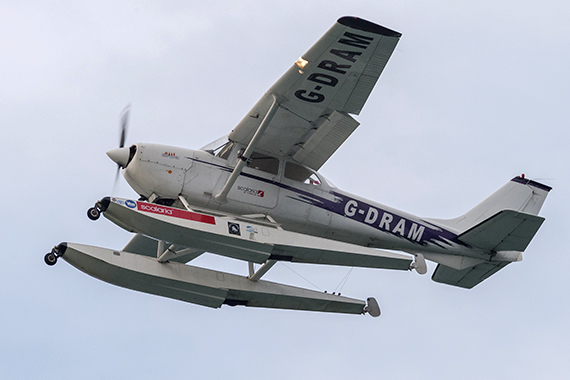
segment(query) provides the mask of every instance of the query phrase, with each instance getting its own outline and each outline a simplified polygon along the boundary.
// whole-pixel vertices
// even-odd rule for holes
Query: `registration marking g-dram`
[[[215,217],[208,215],[193,212],[164,206],[137,201],[137,210],[156,214],[160,215],[164,215],[187,220],[199,222],[209,224],[216,225]]]
[[[424,234],[426,227],[411,220],[409,220],[395,213],[391,213],[376,207],[351,199],[347,199],[344,203],[344,216],[354,220],[371,226],[376,229],[390,233],[397,236],[405,238],[410,241],[422,244],[425,239]]]
[[[321,69],[309,75],[303,84],[305,88],[299,89],[294,93],[295,97],[303,101],[311,103],[319,103],[325,100],[326,94],[319,91],[335,87],[343,77],[357,61],[363,53],[371,44],[376,38],[369,36],[346,31],[336,42],[325,57],[317,65],[317,69]],[[308,88],[313,86],[310,82],[316,83],[314,91]]]

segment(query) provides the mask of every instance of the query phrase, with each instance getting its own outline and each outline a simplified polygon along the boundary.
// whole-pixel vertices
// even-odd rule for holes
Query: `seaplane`
[[[356,17],[342,17],[304,54],[285,73],[261,98],[229,134],[198,150],[146,143],[124,146],[129,112],[122,114],[120,146],[107,152],[137,195],[133,199],[105,196],[86,212],[90,219],[97,220],[101,215],[134,235],[123,249],[110,249],[65,242],[57,245],[43,258],[48,265],[54,265],[60,258],[89,275],[118,286],[213,308],[225,305],[355,314],[380,315],[380,308],[374,296],[363,300],[269,281],[261,279],[276,263],[284,262],[411,271],[424,275],[427,271],[426,259],[438,264],[431,277],[435,282],[470,289],[511,263],[518,262],[545,219],[538,214],[551,188],[522,175],[511,179],[494,193],[463,215],[448,220],[419,217],[349,193],[338,188],[317,172],[360,124],[353,116],[359,115],[401,37],[399,32]],[[192,261],[206,252],[244,261],[244,274],[240,275],[193,266]]]

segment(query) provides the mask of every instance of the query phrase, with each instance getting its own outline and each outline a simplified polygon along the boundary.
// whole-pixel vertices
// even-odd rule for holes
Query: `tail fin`
[[[467,244],[494,253],[490,260],[470,260],[471,264],[448,266],[449,263],[440,262],[431,278],[435,281],[465,288],[472,288],[513,261],[518,261],[522,259],[520,252],[524,251],[545,219],[537,216],[551,188],[537,182],[520,177],[516,177],[471,210],[457,218],[437,221],[459,231],[458,239]]]
[[[514,178],[482,202],[466,213],[458,218],[447,220],[437,220],[440,222],[461,232],[465,232],[473,227],[486,220],[503,210],[512,210],[521,213],[537,215],[541,208],[551,187],[542,184],[535,181],[519,176]]]

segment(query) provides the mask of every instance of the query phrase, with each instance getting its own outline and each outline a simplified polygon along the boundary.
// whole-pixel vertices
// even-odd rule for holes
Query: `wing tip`
[[[351,28],[373,33],[389,37],[395,37],[399,38],[402,34],[396,31],[387,28],[382,26],[360,18],[356,17],[349,16],[345,16],[338,19],[338,23]]]

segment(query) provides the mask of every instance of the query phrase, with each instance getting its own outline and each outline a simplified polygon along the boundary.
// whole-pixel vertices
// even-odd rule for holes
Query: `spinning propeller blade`
[[[130,113],[130,102],[121,113],[120,122],[120,135],[119,148],[112,150],[106,153],[113,161],[117,163],[117,169],[114,184],[115,189],[117,182],[119,178],[120,169],[126,165],[126,162],[122,156],[125,156],[124,148],[127,132]],[[128,159],[128,152],[127,157]]]
[[[117,167],[116,174],[113,187],[113,191],[115,191],[116,186],[119,179],[120,170],[120,166],[118,165]]]
[[[124,146],[124,144],[126,139],[126,135],[128,124],[130,112],[130,104],[128,104],[123,111],[121,115],[121,131],[119,148],[125,147]]]

